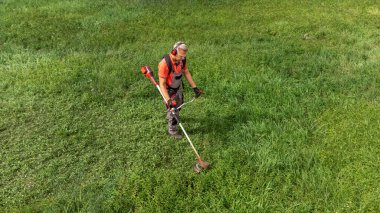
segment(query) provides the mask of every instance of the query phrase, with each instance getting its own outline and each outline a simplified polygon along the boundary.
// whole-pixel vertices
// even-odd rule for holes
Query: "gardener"
[[[203,92],[199,89],[198,89],[187,67],[186,60],[186,56],[188,49],[187,45],[181,41],[174,44],[173,48],[170,54],[166,54],[161,61],[158,66],[159,84],[161,90],[164,96],[167,101],[169,109],[171,109],[180,106],[183,102],[183,86],[181,78],[184,75],[186,79],[194,91],[195,97],[199,97]],[[169,111],[167,114],[168,126],[168,131],[170,135],[177,139],[181,139],[182,137],[176,125],[178,123],[173,114]],[[175,110],[176,117],[179,119],[179,110]]]

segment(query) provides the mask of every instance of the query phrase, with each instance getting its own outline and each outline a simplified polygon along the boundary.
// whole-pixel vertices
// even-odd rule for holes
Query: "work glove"
[[[169,100],[168,98],[167,105],[167,106],[169,109],[173,108],[177,105],[176,101],[171,98]]]
[[[198,98],[203,92],[203,91],[196,87],[193,88],[195,95],[195,97]]]

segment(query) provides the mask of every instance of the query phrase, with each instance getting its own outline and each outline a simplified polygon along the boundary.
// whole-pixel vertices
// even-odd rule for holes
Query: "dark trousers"
[[[169,134],[174,134],[178,132],[178,129],[176,125],[178,124],[178,122],[175,116],[177,117],[179,121],[179,114],[180,108],[179,110],[175,110],[175,115],[174,117],[173,113],[170,111],[167,112],[167,116],[166,116],[168,123],[168,130]],[[170,98],[171,98],[176,101],[177,105],[176,105],[177,107],[181,105],[183,102],[183,89],[182,85],[177,89],[179,90],[170,89],[169,87],[168,91]]]

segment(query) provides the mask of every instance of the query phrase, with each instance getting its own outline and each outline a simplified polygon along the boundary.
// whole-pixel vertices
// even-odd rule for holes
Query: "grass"
[[[91,1],[23,1],[1,0],[0,8],[0,211],[136,211],[157,212],[190,211],[213,212],[270,212],[274,211],[291,212],[380,212],[380,193],[379,182],[380,158],[379,70],[380,64],[379,22],[380,12],[379,1],[227,1]],[[182,122],[202,156],[213,165],[213,169],[198,175],[191,171],[195,158],[186,140],[178,142],[166,136],[165,113],[157,91],[139,72],[140,65],[149,64],[157,71],[156,67],[160,59],[177,40],[185,40],[191,49],[188,55],[189,67],[196,82],[206,93],[181,112]],[[186,86],[185,95],[188,101],[193,94],[190,88]]]

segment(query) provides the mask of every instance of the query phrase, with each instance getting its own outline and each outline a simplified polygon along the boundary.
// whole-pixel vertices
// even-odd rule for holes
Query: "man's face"
[[[178,62],[182,60],[186,57],[187,51],[185,51],[182,49],[178,49],[178,52],[174,59],[175,59],[176,62]]]

